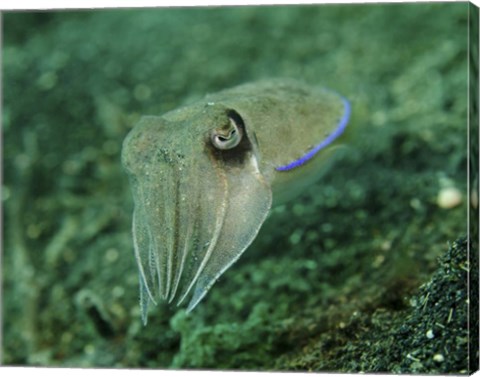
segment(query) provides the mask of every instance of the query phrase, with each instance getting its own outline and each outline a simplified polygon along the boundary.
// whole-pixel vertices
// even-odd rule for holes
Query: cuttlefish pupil
[[[221,150],[226,150],[231,149],[235,147],[240,143],[242,139],[243,133],[240,127],[233,118],[229,117],[229,123],[225,127],[214,129],[211,134],[211,141],[214,147]]]
[[[243,85],[208,96],[203,100],[159,116],[147,116],[142,118],[125,139],[122,150],[122,163],[130,179],[134,201],[134,210],[132,226],[134,251],[139,273],[142,320],[146,323],[149,304],[156,303],[161,299],[179,304],[189,297],[188,312],[200,302],[217,279],[237,260],[256,237],[272,206],[272,199],[276,204],[298,195],[307,186],[319,178],[321,172],[331,159],[332,143],[338,139],[344,130],[350,116],[350,106],[347,100],[334,92],[325,89],[312,87],[293,80],[275,79]]]

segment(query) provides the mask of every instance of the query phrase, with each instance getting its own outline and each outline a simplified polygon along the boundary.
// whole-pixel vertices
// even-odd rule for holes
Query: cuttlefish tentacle
[[[182,255],[181,245],[186,225],[191,222],[186,220],[185,212],[189,212],[183,208],[185,208],[185,199],[182,203],[182,190],[181,192],[182,172],[180,169],[175,169],[175,180],[176,184],[175,191],[175,197],[174,230],[175,228],[174,237],[174,243],[171,250],[169,269],[169,273],[167,279],[169,283],[166,299],[169,301],[173,291],[176,280],[177,271],[180,269],[179,262]]]
[[[329,159],[333,144],[344,131],[350,115],[350,105],[344,98],[331,91],[314,88],[292,80],[267,80],[257,83],[247,84],[211,95],[204,100],[168,113],[160,117],[144,117],[125,139],[122,151],[122,162],[130,178],[135,206],[132,225],[135,256],[139,270],[142,319],[146,324],[149,302],[157,303],[158,297],[180,305],[190,296],[187,311],[192,310],[202,299],[218,278],[236,261],[255,238],[269,212],[274,198],[290,196],[313,179],[320,164]]]
[[[168,258],[166,262],[166,268],[165,281],[163,293],[163,299],[167,300],[170,290],[170,286],[172,281],[174,257],[177,252],[177,246],[179,234],[178,229],[179,224],[178,221],[178,212],[179,208],[178,204],[179,190],[179,176],[177,167],[173,167],[170,169],[171,175],[171,180],[173,184],[170,191],[166,189],[165,193],[164,200],[171,200],[172,211],[164,211],[169,214],[165,218],[165,223],[171,224],[172,230],[168,239],[169,242],[166,246]],[[163,186],[168,188],[168,183]]]
[[[155,258],[155,248],[152,242],[152,229],[148,221],[148,216],[145,212],[145,203],[149,204],[149,200],[146,196],[142,186],[137,186],[137,194],[135,197],[139,198],[135,206],[133,218],[133,233],[134,247],[136,259],[138,265],[141,278],[144,284],[144,288],[150,300],[155,303],[156,288],[157,286],[153,280],[154,276],[151,272],[153,264],[152,263],[152,258]]]
[[[221,186],[220,190],[221,194],[220,198],[215,198],[215,203],[209,203],[210,206],[215,207],[216,211],[216,217],[214,230],[211,238],[208,242],[208,247],[195,273],[186,289],[178,301],[178,306],[182,303],[196,282],[213,253],[217,244],[218,237],[219,237],[222,230],[223,224],[225,218],[227,202],[228,192],[229,191],[228,184],[224,171],[219,168],[215,162],[211,165],[213,165],[216,175]],[[201,228],[197,228],[199,231]]]
[[[141,279],[143,283],[143,289],[146,294],[144,296],[144,300],[150,300],[155,303],[156,302],[155,298],[157,289],[160,285],[160,281],[157,282],[153,281],[156,274],[152,273],[152,271],[155,267],[155,262],[151,261],[156,258],[156,252],[153,241],[152,229],[148,221],[148,216],[145,212],[145,203],[148,203],[142,186],[137,186],[136,190],[139,203],[136,203],[133,218],[133,235],[135,255]]]
[[[148,225],[138,218],[142,218],[144,216],[139,216],[139,212],[141,207],[137,207],[134,212],[133,217],[133,232],[134,250],[135,256],[139,270],[140,281],[143,283],[142,289],[143,297],[142,302],[150,300],[156,304],[156,302],[150,288],[153,285],[148,284],[147,277],[142,261],[149,260],[148,254],[144,256],[144,251],[148,252],[150,245],[145,241],[149,238],[148,234],[149,230]]]
[[[228,181],[229,185],[227,215],[223,224],[222,232],[216,243],[218,252],[211,256],[197,281],[193,295],[187,308],[189,312],[198,304],[221,274],[236,261],[255,238],[271,207],[272,199],[270,187],[258,171],[256,159],[253,155],[249,157],[248,168],[244,169],[236,169],[235,173],[229,175]],[[246,190],[250,195],[244,195]]]
[[[178,231],[179,236],[184,234],[184,237],[179,237],[179,241],[177,245],[177,262],[173,286],[170,293],[169,299],[169,303],[173,301],[179,285],[180,279],[182,275],[186,260],[193,245],[193,231],[196,222],[196,218],[189,218],[189,214],[197,212],[200,201],[200,193],[198,190],[189,195],[184,193],[188,191],[184,187],[186,184],[183,174],[179,186],[179,191],[181,190],[182,194],[180,194],[178,217],[178,222],[179,226]],[[198,183],[198,174],[193,174],[191,178],[193,187],[196,187]]]
[[[155,182],[155,174],[149,185],[142,187],[142,192],[148,192],[147,199],[144,205],[143,214],[150,232],[149,243],[149,269],[150,275],[148,280],[149,284],[149,289],[157,292],[160,297],[165,298],[168,284],[168,263],[173,243],[174,228],[172,226],[172,217],[171,209],[175,208],[163,204],[172,201],[174,192],[171,188],[174,184],[172,177],[171,167],[167,167],[161,171],[165,181],[159,185]],[[162,233],[162,238],[157,237]]]

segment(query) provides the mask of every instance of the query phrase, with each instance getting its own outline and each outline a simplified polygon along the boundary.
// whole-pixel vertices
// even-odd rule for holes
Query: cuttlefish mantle
[[[162,116],[144,116],[130,132],[123,143],[122,162],[130,180],[134,199],[133,228],[134,251],[139,271],[142,318],[146,325],[148,305],[162,299],[179,305],[189,298],[188,311],[192,310],[206,294],[219,276],[235,262],[255,238],[272,206],[272,199],[287,197],[305,183],[313,180],[329,158],[332,145],[345,130],[350,114],[350,105],[346,99],[332,91],[308,86],[295,80],[275,79],[246,84],[206,96],[203,100],[167,113]]]

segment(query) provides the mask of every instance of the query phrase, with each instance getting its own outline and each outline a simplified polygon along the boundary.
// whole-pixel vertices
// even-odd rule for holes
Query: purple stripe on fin
[[[298,159],[286,165],[280,166],[275,169],[278,171],[287,171],[293,169],[302,165],[310,159],[317,153],[324,148],[330,144],[338,137],[342,134],[346,127],[348,123],[350,115],[351,109],[350,103],[344,97],[340,97],[344,105],[344,112],[340,121],[337,126],[337,128],[320,143],[304,155]]]

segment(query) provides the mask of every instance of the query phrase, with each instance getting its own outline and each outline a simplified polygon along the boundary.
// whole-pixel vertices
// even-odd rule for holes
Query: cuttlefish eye
[[[241,122],[241,118],[237,115],[235,120],[233,116],[229,116],[229,123],[223,127],[212,130],[211,135],[211,141],[214,147],[220,150],[227,150],[231,149],[235,147],[241,142],[243,134],[241,126],[239,123]]]

